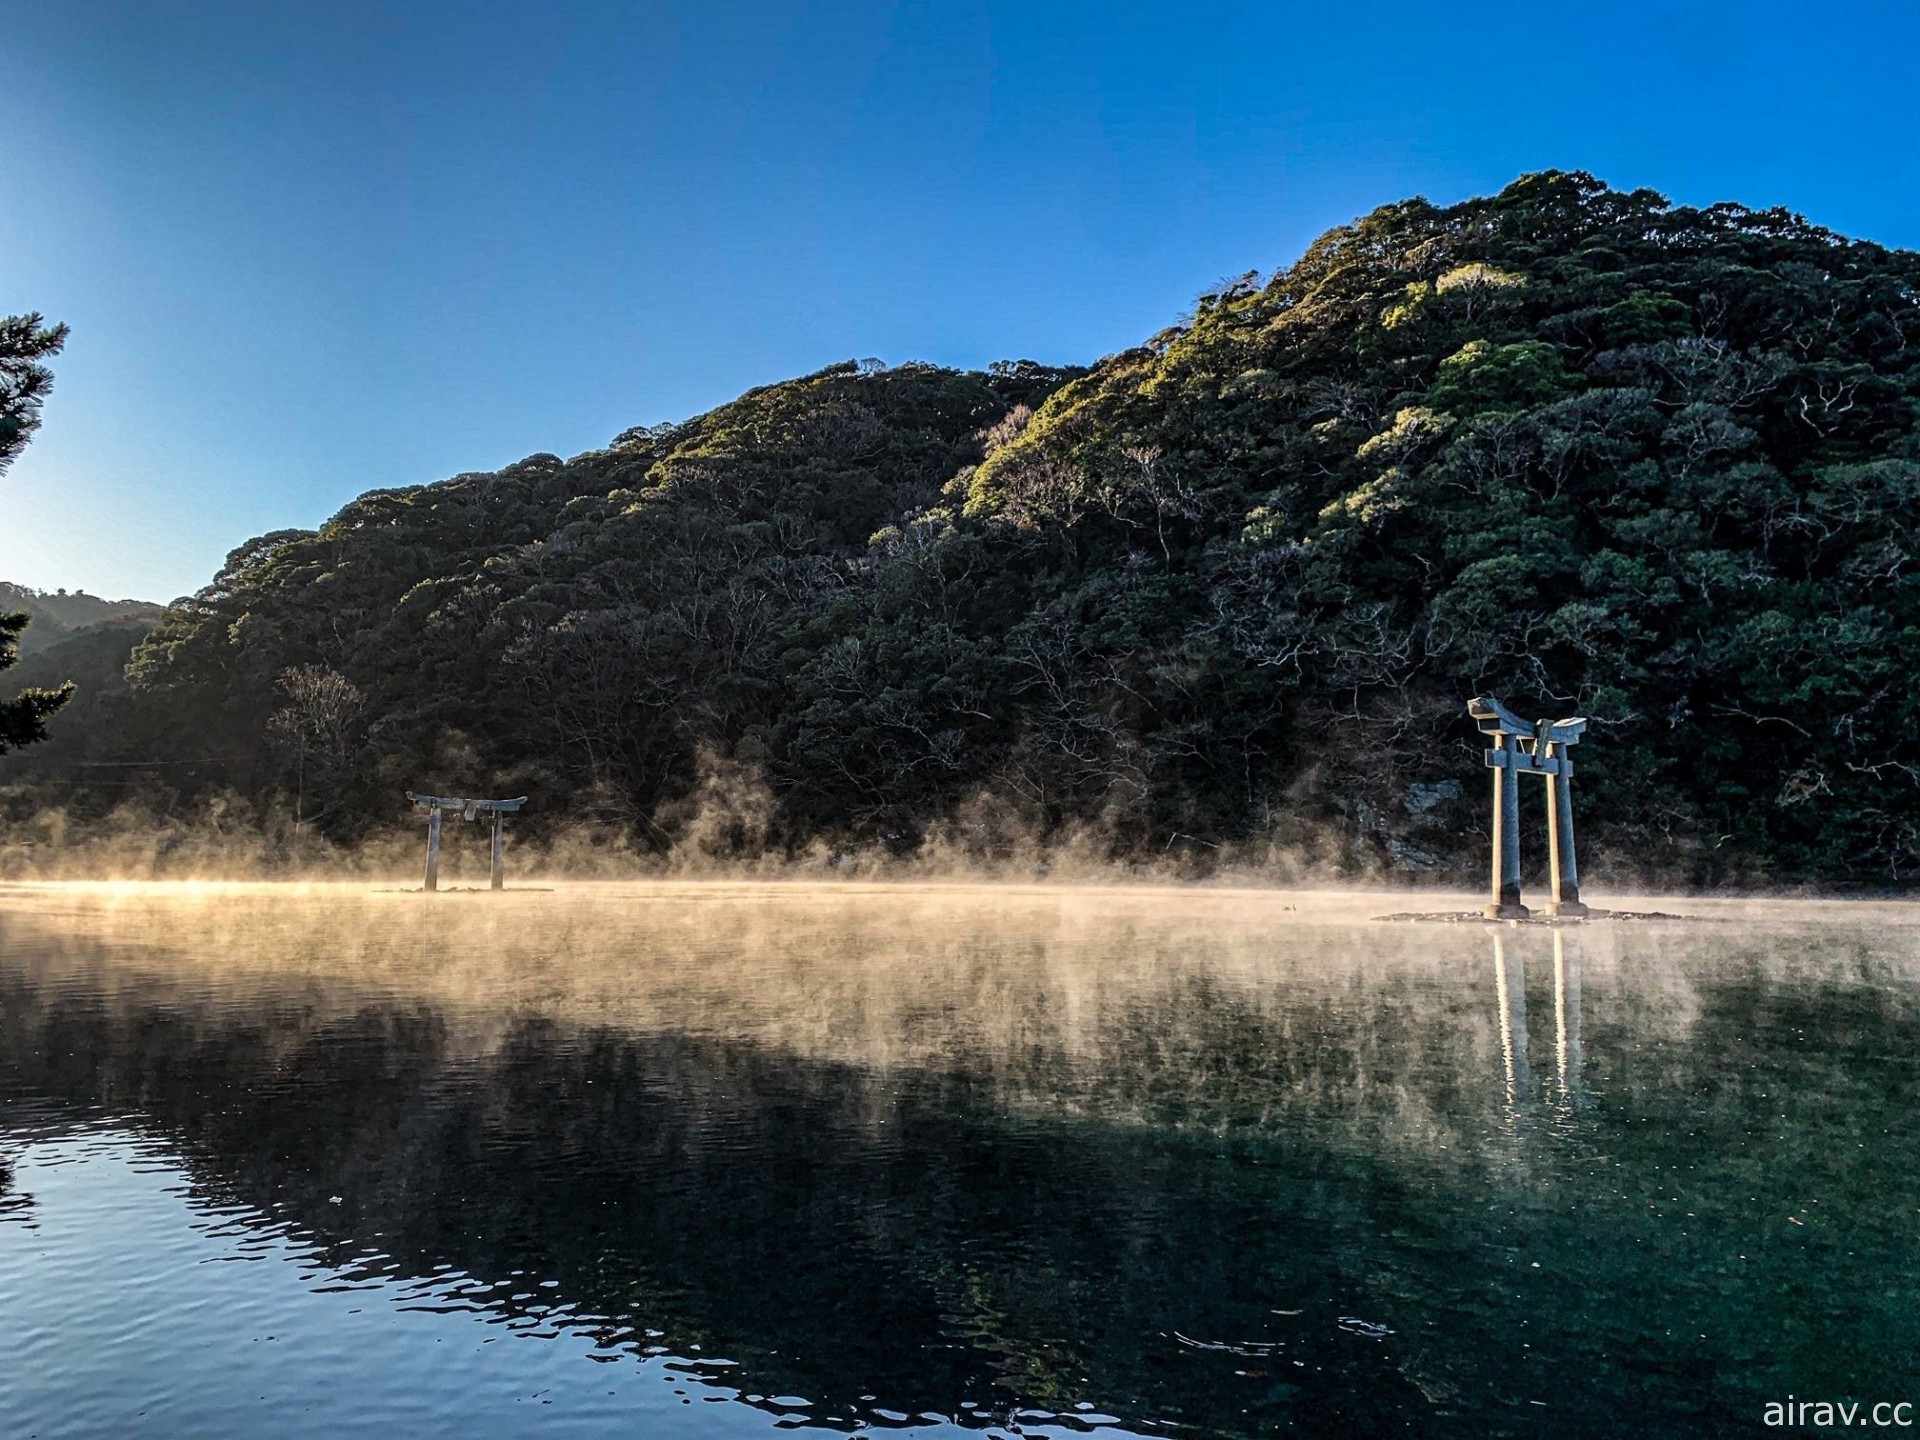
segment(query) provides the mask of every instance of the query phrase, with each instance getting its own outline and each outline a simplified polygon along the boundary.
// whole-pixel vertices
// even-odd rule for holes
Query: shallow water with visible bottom
[[[422,897],[338,887],[0,886],[0,1436],[753,1435],[788,1429],[952,1431],[1010,1435],[1703,1436],[1769,1434],[1766,1406],[1786,1400],[1920,1405],[1920,1155],[1910,1133],[1920,1079],[1920,912],[1897,905],[1688,904],[1699,921],[1543,928],[1374,924],[1391,899],[1184,891],[707,884]]]

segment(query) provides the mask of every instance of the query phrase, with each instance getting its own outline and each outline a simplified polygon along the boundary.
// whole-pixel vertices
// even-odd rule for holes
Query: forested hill
[[[1578,788],[1590,858],[1620,875],[1907,880],[1920,857],[1920,759],[1914,682],[1920,639],[1920,255],[1844,239],[1781,211],[1683,207],[1553,172],[1450,208],[1408,200],[1325,235],[1291,267],[1219,288],[1185,321],[1081,374],[1014,364],[987,374],[849,365],[759,391],[685,425],[627,432],[605,451],[360,498],[316,533],[280,532],[243,545],[204,592],[175,606],[133,657],[127,710],[89,746],[178,756],[177,788],[290,794],[341,839],[396,819],[401,788],[534,794],[534,814],[608,819],[655,848],[701,833],[710,849],[951,843],[990,857],[1020,838],[1073,837],[1114,857],[1256,855],[1295,846],[1344,864],[1479,871],[1484,773],[1463,700],[1489,690],[1528,713],[1592,717]],[[710,823],[723,781],[737,787],[730,829]]]

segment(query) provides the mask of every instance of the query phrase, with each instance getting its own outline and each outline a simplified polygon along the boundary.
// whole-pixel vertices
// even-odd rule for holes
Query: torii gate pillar
[[[426,864],[423,889],[428,892],[437,891],[437,885],[441,839],[442,807],[435,806],[430,809],[428,829]]]
[[[1586,724],[1583,719],[1562,720],[1549,727],[1542,722],[1540,748],[1544,748],[1547,759],[1557,762],[1554,772],[1546,774],[1550,870],[1553,898],[1547,913],[1557,917],[1584,917],[1590,913],[1580,898],[1570,784],[1574,767],[1568,750]],[[1570,739],[1564,736],[1569,727],[1577,727]]]
[[[1486,757],[1492,780],[1491,895],[1483,913],[1490,919],[1524,919],[1533,913],[1522,903],[1519,833],[1518,774],[1528,757],[1520,744],[1533,740],[1533,725],[1515,716],[1490,697],[1481,697],[1469,702],[1469,712],[1494,742]]]

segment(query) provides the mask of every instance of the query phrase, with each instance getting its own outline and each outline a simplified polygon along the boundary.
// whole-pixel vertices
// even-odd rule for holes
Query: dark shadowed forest
[[[697,849],[710,860],[940,852],[989,865],[1056,843],[1110,862],[1205,870],[1289,858],[1340,872],[1478,876],[1485,830],[1482,744],[1462,704],[1488,691],[1528,714],[1591,717],[1577,789],[1590,863],[1633,881],[1905,883],[1920,864],[1920,713],[1920,255],[1843,238],[1783,211],[1686,207],[1549,172],[1450,208],[1411,199],[1329,232],[1289,267],[1220,284],[1180,323],[1085,370],[1014,361],[980,372],[854,361],[751,393],[685,423],[628,429],[604,449],[358,497],[317,531],[285,530],[243,543],[206,587],[153,619],[123,613],[59,638],[8,672],[8,683],[78,686],[47,740],[0,761],[0,803],[16,840],[150,818],[222,813],[340,847],[407,824],[402,791],[529,796],[527,837],[573,827],[645,855]]]

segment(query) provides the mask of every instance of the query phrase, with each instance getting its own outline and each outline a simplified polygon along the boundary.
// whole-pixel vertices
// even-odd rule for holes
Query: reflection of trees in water
[[[808,1394],[833,1413],[955,1411],[963,1398],[1000,1410],[1017,1403],[1069,1412],[1082,1399],[1130,1417],[1174,1416],[1233,1429],[1241,1412],[1281,1409],[1369,1426],[1420,1402],[1381,1348],[1332,1332],[1330,1317],[1353,1306],[1357,1277],[1324,1262],[1323,1235],[1383,1226],[1396,1202],[1376,1183],[1345,1182],[1312,1147],[1225,1156],[1208,1137],[1011,1120],[979,1077],[914,1073],[883,1077],[711,1038],[627,1035],[529,1020],[513,1026],[485,1062],[461,1057],[433,1015],[368,1008],[314,1022],[296,1005],[210,1024],[167,987],[98,1004],[41,997],[7,986],[6,1058],[35,1090],[142,1112],[175,1140],[208,1198],[263,1207],[335,1242],[344,1265],[368,1236],[409,1275],[450,1263],[472,1276],[550,1278],[609,1344],[643,1344],[650,1327],[672,1348],[742,1360],[736,1383],[761,1394]],[[1296,1399],[1279,1366],[1189,1352],[1174,1332],[1286,1339],[1308,1370]],[[1275,1334],[1270,1309],[1306,1304],[1320,1324],[1316,1334]],[[494,1291],[484,1303],[512,1314],[511,1295]]]
[[[1137,1422],[1158,1416],[1238,1434],[1292,1414],[1304,1431],[1485,1433],[1488,1409],[1548,1394],[1584,1408],[1565,1433],[1601,1433],[1654,1411],[1732,1414],[1752,1391],[1886,1372],[1886,1348],[1917,1341],[1905,1221],[1920,1208],[1912,1155],[1895,1145],[1864,1152],[1845,1125],[1912,1102],[1911,972],[1856,938],[1786,952],[1738,931],[1549,937],[1319,935],[1305,956],[1233,931],[1205,950],[1166,927],[1123,927],[1125,946],[1034,936],[1013,957],[929,938],[903,976],[899,948],[856,928],[829,966],[805,957],[819,931],[745,928],[738,965],[669,957],[685,934],[664,923],[641,967],[617,963],[621,940],[575,931],[574,967],[474,959],[457,932],[429,965],[328,932],[212,983],[208,966],[165,956],[107,963],[82,941],[17,945],[0,975],[0,1070],[61,1099],[140,1111],[177,1141],[208,1191],[298,1217],[347,1257],[372,1235],[407,1275],[450,1264],[484,1280],[536,1274],[624,1345],[657,1328],[671,1348],[739,1359],[744,1390],[814,1396],[832,1413],[953,1411],[962,1399],[1063,1409],[1083,1399]],[[1182,1347],[1172,1334],[1281,1347],[1259,1356]],[[1393,1328],[1379,1343],[1334,1327],[1351,1313]],[[1780,1216],[1818,1199],[1812,1225],[1782,1239]],[[515,1314],[511,1286],[484,1301]]]
[[[10,1222],[32,1224],[31,1215],[34,1205],[33,1196],[15,1188],[15,1177],[12,1165],[5,1156],[0,1156],[0,1223]]]
[[[1010,1106],[1096,1115],[1105,1120],[1194,1126],[1299,1125],[1307,1112],[1365,1137],[1368,1146],[1468,1146],[1489,1098],[1479,1080],[1498,1041],[1482,998],[1451,969],[1472,964],[1470,947],[1392,928],[1274,929],[1274,912],[1226,900],[1193,909],[1163,898],[902,894],[854,897],[805,891],[742,903],[712,896],[497,910],[450,906],[428,914],[415,904],[247,900],[203,906],[121,905],[69,922],[80,960],[105,937],[140,953],[143,968],[199,987],[217,956],[221,990],[276,1005],[293,988],[310,1004],[429,1002],[460,1052],[480,1057],[497,1046],[504,1016],[532,1013],[579,1027],[737,1037],[798,1057],[879,1071],[932,1070],[973,1074]]]

